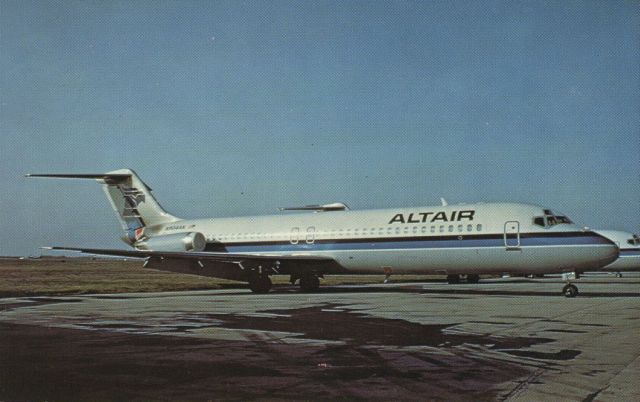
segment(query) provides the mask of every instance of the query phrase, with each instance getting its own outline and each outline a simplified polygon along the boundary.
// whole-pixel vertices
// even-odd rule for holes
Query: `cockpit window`
[[[640,244],[640,236],[634,234],[632,238],[628,240],[628,242],[630,245],[639,246]]]
[[[573,222],[566,216],[555,216],[557,223],[563,224],[562,223],[568,224],[572,224]]]
[[[547,209],[542,212],[544,212],[544,216],[535,217],[533,222],[536,225],[544,227],[549,227],[554,226],[558,224],[571,224],[573,223],[567,216],[563,215],[556,215],[550,210]]]
[[[535,217],[533,222],[535,223],[533,224],[543,227],[547,226],[545,224],[545,222],[544,217]]]

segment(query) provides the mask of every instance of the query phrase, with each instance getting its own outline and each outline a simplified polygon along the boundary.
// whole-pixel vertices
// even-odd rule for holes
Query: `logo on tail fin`
[[[144,192],[134,187],[125,187],[120,187],[124,197],[126,198],[128,202],[131,207],[137,207],[141,203],[145,203],[145,196]]]

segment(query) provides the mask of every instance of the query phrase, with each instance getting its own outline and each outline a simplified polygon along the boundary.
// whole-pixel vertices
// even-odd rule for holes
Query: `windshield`
[[[565,215],[558,215],[554,214],[551,210],[546,209],[543,211],[544,215],[542,216],[534,217],[533,223],[538,226],[545,227],[550,227],[554,226],[558,224],[572,224],[573,222]]]

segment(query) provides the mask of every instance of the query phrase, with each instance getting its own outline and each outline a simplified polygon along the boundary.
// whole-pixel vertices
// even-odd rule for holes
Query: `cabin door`
[[[520,248],[520,242],[519,221],[507,221],[504,225],[504,243],[507,250],[516,250]]]

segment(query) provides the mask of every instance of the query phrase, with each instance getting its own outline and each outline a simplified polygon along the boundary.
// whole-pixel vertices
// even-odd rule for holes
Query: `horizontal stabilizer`
[[[100,184],[118,218],[125,233],[125,242],[131,244],[139,239],[139,235],[144,227],[153,226],[173,222],[180,220],[164,210],[152,194],[152,189],[141,180],[132,169],[120,169],[104,173],[38,173],[24,175],[29,178],[84,179],[94,180]]]
[[[101,174],[26,174],[25,177],[48,178],[73,179],[90,179],[101,180],[108,184],[113,184],[121,182],[131,178],[132,174],[123,174],[103,173]]]

